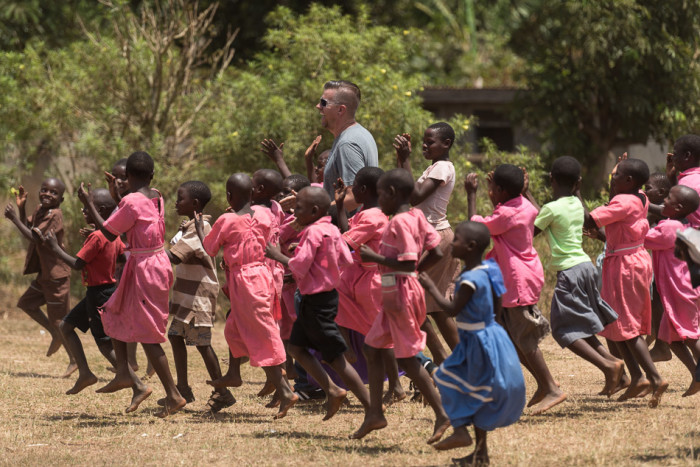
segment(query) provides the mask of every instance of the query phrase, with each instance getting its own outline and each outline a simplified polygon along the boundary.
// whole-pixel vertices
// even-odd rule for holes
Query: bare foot
[[[59,335],[52,335],[52,340],[46,354],[47,357],[50,357],[60,349],[62,345],[62,342]]]
[[[440,418],[436,419],[433,435],[428,439],[427,444],[432,444],[440,440],[440,439],[451,425],[449,419],[445,417],[444,420],[441,416]]]
[[[186,401],[182,396],[177,399],[166,398],[166,403],[164,407],[158,412],[155,415],[160,418],[164,418],[168,416],[176,413],[182,409],[186,405]]]
[[[387,392],[384,396],[382,401],[385,407],[391,406],[395,403],[402,401],[406,399],[407,395],[405,391],[398,393],[393,390]]]
[[[263,397],[267,396],[271,394],[275,391],[275,387],[273,383],[269,380],[267,380],[264,385],[263,387],[257,394],[258,397]]]
[[[672,358],[672,354],[670,348],[666,345],[660,345],[657,340],[657,344],[649,351],[653,362],[659,362],[670,361]]]
[[[270,402],[269,402],[264,406],[267,408],[273,408],[278,407],[281,403],[278,390],[277,392],[276,390]]]
[[[141,403],[145,400],[151,395],[152,391],[151,387],[147,386],[145,389],[141,390],[134,389],[134,393],[130,404],[125,411],[125,413],[130,413],[136,411]]]
[[[97,383],[98,379],[93,373],[90,373],[84,377],[80,374],[73,387],[66,392],[67,395],[72,395],[77,394],[84,389],[92,385]]]
[[[278,412],[273,419],[279,419],[284,418],[289,410],[295,405],[299,398],[295,393],[290,399],[280,397],[279,407],[280,407]]]
[[[334,416],[341,407],[344,401],[347,396],[347,391],[340,389],[338,393],[335,395],[328,394],[327,399],[327,410],[326,414],[323,419],[323,421],[328,420]]]
[[[127,376],[126,378],[121,378],[117,374],[113,380],[112,380],[106,385],[96,390],[97,393],[110,393],[114,392],[131,387],[133,383],[131,379]]]
[[[542,389],[539,386],[538,388],[526,406],[530,407],[537,404],[543,400],[546,396],[547,394],[546,390]]]
[[[387,419],[382,415],[379,417],[374,418],[370,416],[366,416],[360,428],[354,433],[350,435],[350,439],[361,439],[368,434],[373,431],[382,429],[387,426]]]
[[[70,362],[67,367],[64,373],[61,377],[62,378],[67,378],[71,376],[74,372],[78,370],[78,367],[76,363],[72,362]]]
[[[213,380],[207,380],[206,383],[214,387],[214,388],[221,389],[229,387],[240,387],[242,384],[242,379],[239,377],[234,377],[227,375],[225,375],[220,378]]]
[[[605,379],[605,385],[603,389],[600,394],[603,395],[611,395],[618,386],[622,377],[624,370],[624,363],[621,361],[617,361],[613,367],[608,369],[604,371]]]
[[[608,394],[608,398],[620,391],[629,387],[631,383],[630,379],[627,375],[623,369],[623,372],[619,382],[617,386]],[[602,392],[598,394],[600,395],[604,395]]]
[[[625,401],[636,397],[640,397],[644,392],[644,395],[648,394],[651,388],[651,383],[645,378],[641,378],[631,382],[629,386],[626,390],[618,399],[619,402]]]
[[[560,391],[557,393],[551,393],[546,395],[538,405],[533,408],[531,415],[539,415],[557,405],[561,403],[567,399],[567,394]]]
[[[682,394],[682,397],[686,397],[691,396],[699,392],[700,392],[700,382],[693,380],[690,385],[688,389]]]
[[[659,384],[655,386],[653,391],[652,396],[649,402],[649,407],[656,408],[660,402],[661,398],[663,394],[668,388],[669,384],[666,380],[662,380]]]
[[[447,438],[433,445],[436,450],[448,450],[462,447],[466,447],[472,444],[473,441],[468,431],[464,430],[462,434],[456,432]],[[463,434],[466,433],[466,436]]]
[[[490,464],[490,460],[488,456],[478,455],[474,453],[462,458],[452,458],[452,463],[460,466],[478,467],[487,466]]]

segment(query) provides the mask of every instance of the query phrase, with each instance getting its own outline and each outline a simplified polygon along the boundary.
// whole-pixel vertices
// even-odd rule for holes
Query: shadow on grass
[[[209,411],[198,412],[192,411],[191,416],[188,420],[188,423],[197,423],[201,424],[208,423],[248,423],[257,424],[272,421],[275,413],[272,409],[269,415],[257,413],[245,412],[235,412],[235,406],[229,411],[223,411],[215,414]]]
[[[688,460],[695,461],[700,460],[700,447],[693,448],[677,448],[675,453],[640,454],[631,458],[636,461],[654,463],[661,462],[666,463],[673,459]]]
[[[42,374],[31,372],[23,372],[3,371],[2,373],[10,376],[24,378],[32,378],[53,379],[63,379],[58,376]]]
[[[335,440],[336,437],[322,434],[306,432],[294,431],[279,430],[272,428],[265,431],[253,433],[252,435],[247,435],[255,439],[278,438],[299,439],[322,440],[320,439],[331,440]]]
[[[81,428],[107,427],[125,425],[132,425],[134,420],[130,417],[122,414],[112,415],[104,415],[98,416],[81,413],[71,413],[73,414],[50,415],[43,418],[50,422],[77,420],[76,427]]]

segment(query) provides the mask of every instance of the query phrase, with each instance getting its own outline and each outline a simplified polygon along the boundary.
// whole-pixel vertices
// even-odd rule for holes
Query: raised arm
[[[26,223],[20,220],[14,207],[10,204],[7,204],[5,211],[5,217],[13,223],[18,229],[22,235],[28,240],[33,240],[32,234],[29,228]]]
[[[465,190],[467,194],[468,205],[468,209],[467,218],[470,219],[476,214],[476,196],[478,188],[478,175],[472,172],[466,175],[464,183]]]
[[[290,177],[291,173],[284,159],[283,150],[284,143],[282,143],[278,146],[273,139],[264,139],[261,143],[261,150],[275,163],[284,178]]]
[[[311,144],[306,150],[304,155],[305,161],[305,165],[307,173],[307,176],[312,183],[318,183],[318,180],[316,180],[314,168],[314,156],[316,155],[316,151],[322,139],[322,135],[318,135]]]
[[[349,227],[348,219],[347,214],[344,207],[344,203],[349,187],[346,186],[341,178],[338,178],[335,184],[335,201],[337,209],[337,216],[338,226],[341,232],[344,233],[348,231]]]

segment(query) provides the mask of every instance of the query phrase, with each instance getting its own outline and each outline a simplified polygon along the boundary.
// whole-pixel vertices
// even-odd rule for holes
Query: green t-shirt
[[[589,257],[582,249],[582,233],[584,218],[583,206],[578,198],[574,196],[560,198],[543,206],[534,222],[535,226],[547,234],[552,255],[552,266],[558,271],[568,269],[584,262],[591,261]]]

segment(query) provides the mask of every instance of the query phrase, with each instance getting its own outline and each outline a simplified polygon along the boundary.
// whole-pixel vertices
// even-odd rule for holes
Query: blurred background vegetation
[[[484,141],[477,159],[466,157],[476,150],[458,142],[478,122],[470,116],[456,115],[450,120],[460,136],[452,154],[460,178],[470,170],[484,172],[504,161],[528,167],[536,198],[547,202],[546,174],[552,158],[567,153],[583,161],[592,204],[605,200],[603,162],[611,148],[623,143],[669,142],[681,134],[699,131],[700,74],[697,67],[700,7],[699,0],[604,0],[597,2],[546,0],[452,0],[302,1],[70,0],[51,2],[36,0],[0,0],[0,192],[9,200],[11,187],[24,183],[30,191],[29,210],[35,206],[38,182],[47,175],[61,177],[68,186],[64,206],[69,252],[79,249],[82,219],[74,192],[81,181],[104,185],[102,172],[135,150],[147,150],[156,160],[155,183],[170,202],[167,223],[170,233],[180,224],[173,209],[175,188],[185,180],[200,179],[209,183],[215,195],[207,211],[216,215],[225,208],[224,183],[229,173],[272,165],[259,150],[263,137],[285,142],[285,153],[293,171],[303,172],[303,151],[316,135],[323,134],[321,150],[331,147],[332,135],[322,130],[315,104],[326,80],[343,78],[359,83],[363,96],[357,119],[375,135],[383,168],[393,167],[395,156],[391,144],[395,134],[409,132],[419,141],[425,127],[437,118],[422,107],[421,92],[427,87],[470,88],[513,88],[520,89],[511,115],[531,127],[541,141],[541,154],[523,147],[506,154]],[[6,221],[0,229],[0,244],[7,254],[0,256],[0,280],[22,282],[19,269],[24,248],[19,236]],[[453,223],[465,218],[466,198],[459,183],[448,210]],[[418,176],[427,164],[415,143],[413,165]],[[548,253],[544,240],[536,244],[546,265]],[[478,205],[481,213],[491,212],[485,196]],[[601,246],[585,242],[590,254],[595,257]]]

